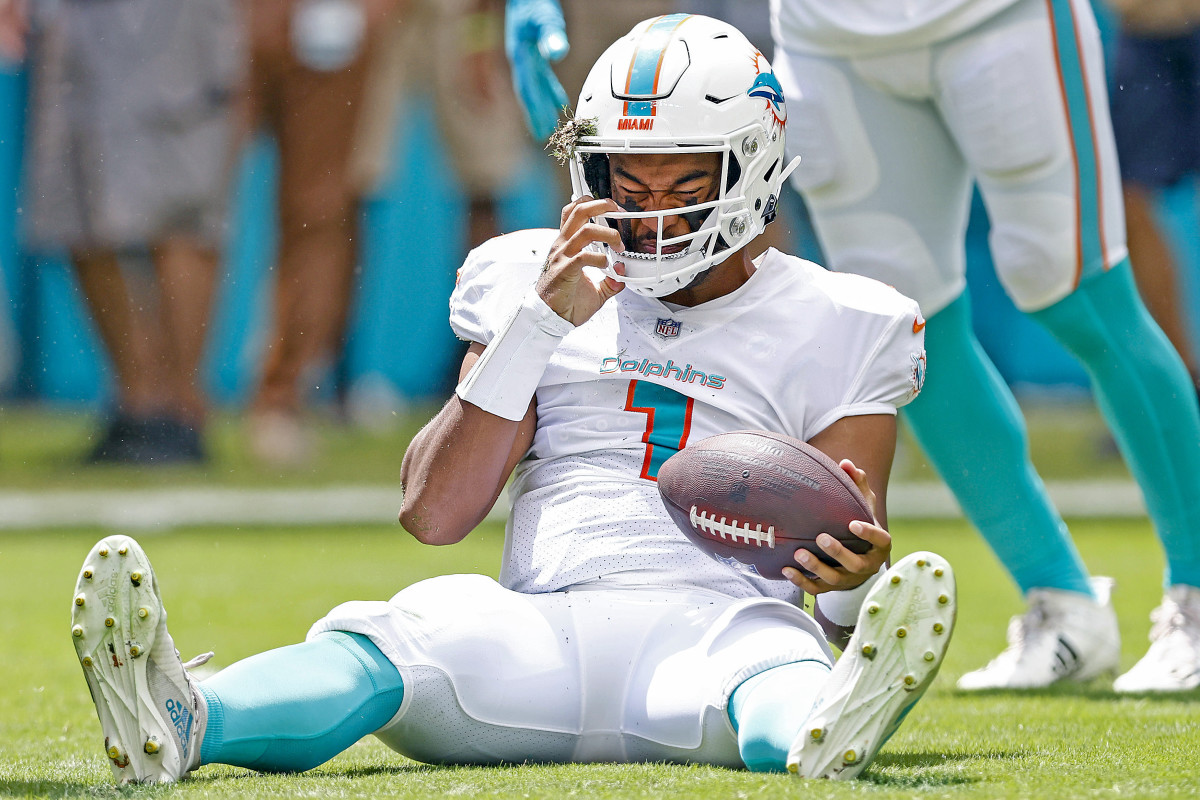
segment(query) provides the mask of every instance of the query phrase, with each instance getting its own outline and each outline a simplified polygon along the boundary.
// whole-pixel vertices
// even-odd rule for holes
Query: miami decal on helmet
[[[764,99],[777,124],[783,126],[786,121],[786,111],[782,87],[770,69],[769,64],[760,52],[755,52],[754,59],[758,74],[748,92],[749,96]]]

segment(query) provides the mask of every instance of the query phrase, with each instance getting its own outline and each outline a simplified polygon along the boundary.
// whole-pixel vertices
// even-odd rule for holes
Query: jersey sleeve
[[[536,229],[495,237],[471,251],[459,270],[449,304],[451,327],[457,337],[465,341],[488,344],[536,280],[556,231],[549,229]]]
[[[924,346],[924,321],[916,302],[887,287],[879,286],[886,293],[869,313],[863,312],[856,323],[871,334],[860,340],[859,352],[848,363],[857,365],[857,370],[847,372],[851,378],[843,387],[840,399],[811,426],[811,433],[819,432],[842,417],[872,414],[895,414],[897,409],[912,401],[921,390],[926,372],[926,358]]]

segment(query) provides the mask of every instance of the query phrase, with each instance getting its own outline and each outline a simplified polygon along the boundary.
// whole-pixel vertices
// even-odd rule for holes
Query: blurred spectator
[[[515,181],[527,146],[503,53],[503,0],[410,0],[395,22],[381,36],[369,74],[366,105],[352,167],[353,181],[368,192],[386,171],[392,143],[395,113],[402,100],[427,90],[433,100],[440,146],[445,149],[468,202],[467,249],[499,234],[495,199]]]
[[[252,405],[249,442],[254,456],[267,463],[286,467],[302,464],[310,458],[314,442],[301,416],[307,393],[341,351],[357,260],[360,202],[364,187],[352,176],[353,155],[366,104],[369,64],[382,35],[397,18],[401,0],[249,0],[250,76],[248,98],[250,124],[266,127],[277,139],[279,154],[279,243],[275,277],[274,318],[261,379]]]
[[[1146,305],[1185,361],[1194,382],[1200,385],[1200,370],[1177,277],[1177,265],[1156,217],[1155,203],[1160,193],[1186,178],[1195,179],[1200,172],[1200,0],[1108,0],[1120,16],[1112,78],[1111,109],[1123,183],[1129,249],[1137,285]]]
[[[156,464],[201,461],[205,454],[201,438],[207,404],[196,378],[206,338],[210,301],[225,229],[226,177],[233,130],[230,108],[241,61],[233,0],[61,0],[31,4],[9,1],[0,20],[0,44],[10,57],[21,57],[26,27],[32,88],[29,114],[24,218],[27,250],[67,250],[116,376],[115,410],[110,422],[89,456],[90,461]]]

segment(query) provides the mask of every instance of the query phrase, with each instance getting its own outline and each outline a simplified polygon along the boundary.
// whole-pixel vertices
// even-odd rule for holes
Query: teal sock
[[[201,762],[230,764],[268,772],[296,772],[320,765],[388,722],[399,709],[404,689],[398,670],[366,636],[331,631],[304,643],[268,651],[237,662],[198,685],[208,705],[208,722],[201,750]]]
[[[1193,384],[1180,357],[1147,311],[1135,288],[1127,259],[1107,272],[1090,278],[1064,300],[1031,315],[1080,360],[1090,376],[1097,402],[1141,491],[1167,558],[1167,582],[1200,586],[1200,533],[1195,521],[1200,513],[1200,413]]]
[[[1091,595],[1086,568],[1030,459],[1024,418],[1011,392],[980,345],[972,330],[969,300],[966,293],[928,320],[925,340],[929,368],[922,392],[903,412],[930,461],[955,496],[963,510],[1024,593],[1036,588],[1051,588]]]
[[[738,685],[729,699],[728,714],[738,737],[739,752],[746,767],[752,771],[784,771],[789,749],[811,712],[818,693],[829,677],[830,668],[820,661],[802,661],[776,667],[757,674]]]

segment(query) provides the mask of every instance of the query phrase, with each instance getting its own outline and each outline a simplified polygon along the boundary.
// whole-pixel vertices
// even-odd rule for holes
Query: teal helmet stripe
[[[626,82],[625,94],[629,96],[652,96],[658,93],[658,82],[662,61],[676,29],[691,15],[683,13],[675,13],[658,17],[642,34],[631,62]],[[648,100],[625,102],[624,116],[654,116],[654,103]]]

